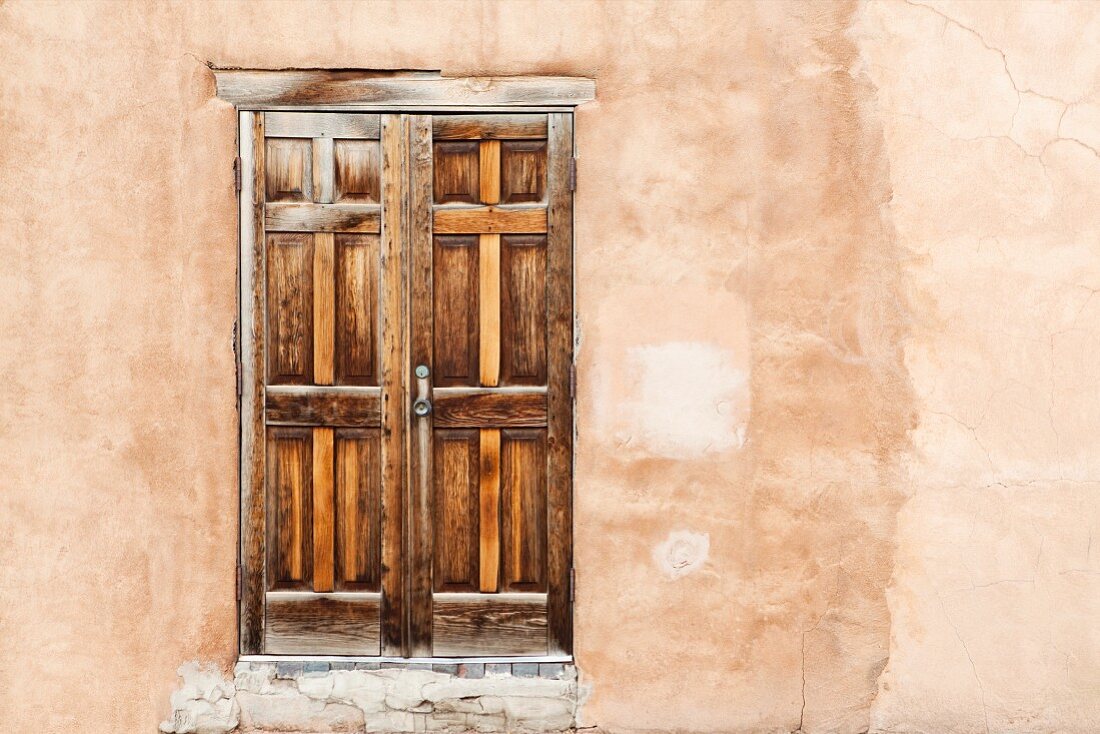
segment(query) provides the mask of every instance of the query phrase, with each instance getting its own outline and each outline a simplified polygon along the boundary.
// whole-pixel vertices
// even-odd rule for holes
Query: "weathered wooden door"
[[[244,111],[242,115],[242,651],[246,653],[420,656],[541,655],[568,653],[571,648],[571,591],[572,131],[570,114],[452,115]]]

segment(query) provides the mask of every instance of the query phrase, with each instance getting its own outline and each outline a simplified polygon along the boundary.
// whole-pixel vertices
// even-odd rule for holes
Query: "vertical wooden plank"
[[[265,236],[263,227],[265,195],[264,150],[264,113],[240,112],[238,121],[241,165],[239,264],[240,277],[238,334],[238,368],[241,387],[240,404],[241,441],[239,471],[240,493],[240,551],[241,595],[239,613],[239,641],[241,654],[259,654],[263,652],[265,569],[265,501],[264,372],[264,252]]]
[[[499,507],[500,503],[500,487],[501,433],[499,429],[481,429],[480,434],[479,540],[479,592],[491,593],[499,591],[500,527]]]
[[[334,140],[330,137],[312,138],[312,173],[314,201],[318,203],[334,203],[334,171],[335,167]]]
[[[499,234],[480,234],[479,242],[479,358],[480,385],[484,387],[495,387],[499,384],[501,350],[500,313],[500,249],[501,239]]]
[[[418,379],[419,385],[430,396],[431,385],[435,383],[433,356],[434,335],[432,318],[433,284],[432,199],[433,195],[432,118],[428,115],[413,115],[409,117],[410,133],[410,172],[408,189],[410,270],[410,371],[421,365],[429,369],[428,377]],[[430,655],[432,648],[432,576],[434,505],[431,479],[433,475],[432,418],[431,414],[414,419],[418,425],[410,437],[410,490],[409,504],[411,515],[409,538],[409,602],[408,629],[410,655],[419,656]]]
[[[408,422],[407,363],[406,351],[407,313],[404,250],[406,212],[404,195],[407,184],[407,115],[386,114],[381,121],[382,171],[382,197],[383,203],[380,248],[381,384],[382,396],[380,449],[383,497],[382,655],[401,656],[408,654],[405,639],[406,591],[402,574],[405,558],[405,516],[406,470],[405,439]]]
[[[320,385],[332,385],[334,377],[334,319],[335,313],[334,234],[330,232],[313,233],[314,249],[313,278],[313,341],[314,383]]]
[[[479,148],[480,166],[480,196],[482,204],[491,205],[499,203],[501,186],[501,142],[497,140],[485,140],[480,142]]]
[[[481,429],[480,435],[479,528],[479,592],[490,593],[498,592],[499,580],[500,536],[499,532],[500,474],[500,431],[495,429]],[[479,382],[482,387],[494,387],[499,384],[500,366],[500,234],[480,234],[479,239]],[[499,140],[480,141],[480,196],[482,204],[493,205],[499,203],[501,186],[501,144]]]
[[[548,648],[550,654],[570,654],[572,649],[572,620],[570,584],[572,572],[572,450],[573,428],[571,381],[573,350],[573,198],[569,183],[570,162],[573,155],[573,121],[571,113],[550,113],[548,117],[548,197],[547,274],[548,328],[547,348],[548,396],[547,463],[547,535],[549,542],[547,565],[548,599]]]
[[[334,584],[334,464],[333,447],[334,437],[332,428],[318,427],[312,429],[313,437],[312,491],[313,507],[313,592],[332,592]]]

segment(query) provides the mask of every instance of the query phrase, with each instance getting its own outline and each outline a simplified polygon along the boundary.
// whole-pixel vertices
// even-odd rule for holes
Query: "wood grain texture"
[[[384,655],[401,656],[411,654],[406,638],[407,591],[403,571],[406,554],[407,466],[405,456],[409,398],[407,379],[406,337],[408,326],[405,252],[406,224],[405,193],[408,176],[408,120],[407,115],[382,115],[381,128],[382,166],[381,181],[383,215],[380,257],[380,309],[381,331],[380,379],[383,393],[380,452],[383,501],[382,532],[382,567],[381,650]]]
[[[268,232],[353,232],[376,233],[380,232],[380,210],[377,205],[359,204],[279,203],[272,203],[265,206],[265,226]]]
[[[312,147],[310,140],[292,139],[282,139],[267,137],[265,147],[265,199],[269,202],[307,202],[313,200]]]
[[[335,586],[338,591],[379,591],[381,575],[381,522],[382,508],[379,445],[379,431],[375,429],[336,429],[335,434],[335,498]]]
[[[500,377],[501,347],[501,242],[500,235],[484,234],[479,236],[479,263],[478,267],[479,283],[479,385],[487,387],[494,387],[498,385]]]
[[[289,592],[271,592],[266,595],[267,626],[265,637],[265,651],[270,654],[347,655],[378,655],[380,651],[379,595],[356,593],[308,594]]]
[[[313,197],[314,202],[329,204],[333,203],[335,186],[334,175],[335,161],[334,142],[332,138],[319,137],[312,139],[312,161]]]
[[[241,497],[240,518],[241,533],[240,550],[241,595],[239,614],[240,654],[260,654],[263,650],[264,604],[266,553],[264,536],[266,531],[265,474],[266,447],[264,436],[265,325],[264,314],[265,284],[265,234],[263,228],[265,192],[265,141],[263,114],[241,112],[238,119],[241,163],[239,265],[240,281],[238,339],[238,368],[241,387],[240,404],[241,443],[239,473]]]
[[[313,548],[313,560],[312,587],[315,592],[331,592],[334,587],[334,437],[332,428],[318,427],[312,429],[312,502],[313,524],[312,532]]]
[[[272,425],[376,427],[380,425],[381,409],[381,390],[372,387],[356,388],[339,388],[272,386],[266,390],[267,424]]]
[[[315,233],[313,237],[313,361],[314,376],[313,382],[318,385],[332,385],[334,374],[334,319],[335,313],[334,276],[334,237],[332,233]]]
[[[437,388],[434,392],[433,405],[434,426],[441,428],[511,427],[541,427],[547,425],[547,394],[539,389],[528,391],[477,389],[470,390]]]
[[[539,235],[504,235],[501,244],[501,343],[500,347],[501,385],[545,385],[547,376],[547,336],[546,237]]]
[[[313,241],[311,235],[278,233],[267,236],[267,349],[268,359],[267,380],[269,384],[305,384],[313,382]]]
[[[547,209],[541,208],[507,209],[488,206],[484,207],[460,208],[435,207],[433,219],[433,229],[436,234],[524,233],[541,233],[547,230]]]
[[[547,147],[545,141],[506,141],[501,144],[499,162],[501,191],[498,201],[504,204],[528,204],[544,202],[546,193],[546,165]]]
[[[595,99],[595,82],[591,79],[576,77],[516,77],[436,78],[382,77],[369,72],[329,70],[298,70],[276,71],[266,70],[214,69],[218,96],[242,108],[305,105],[447,106],[451,105],[492,106],[571,106]]]
[[[547,655],[547,598],[540,594],[504,594],[488,595],[466,594],[436,594],[434,598],[433,623],[433,655],[444,657],[476,655]]]
[[[473,141],[433,143],[433,202],[440,204],[476,204],[480,196],[480,148],[478,143]]]
[[[437,115],[433,117],[433,139],[438,140],[461,139],[476,140],[546,138],[547,119],[545,114],[496,114],[494,115]]]
[[[485,205],[494,205],[500,202],[501,188],[501,142],[497,140],[484,140],[479,143],[479,172],[480,202]]]
[[[284,138],[330,138],[353,139],[360,138],[375,139],[379,137],[380,120],[378,114],[358,113],[269,112],[264,113],[266,133],[269,137]]]
[[[432,274],[432,312],[434,343],[433,359],[434,369],[434,384],[438,386],[476,385],[478,381],[479,337],[479,259],[478,236],[460,237],[435,237],[433,241]]]
[[[296,589],[309,588],[312,574],[312,436],[311,429],[282,427],[267,429],[267,575],[268,589]]]
[[[335,361],[335,383],[341,385],[378,385],[378,333],[379,325],[378,304],[379,282],[379,238],[375,235],[341,233],[335,236],[336,250],[335,273],[335,332],[334,339]]]
[[[547,561],[549,654],[571,654],[573,632],[570,582],[572,570],[572,450],[573,424],[571,382],[573,354],[573,196],[568,184],[570,165],[573,154],[573,120],[570,114],[554,113],[549,115],[548,142],[548,235],[547,240],[548,366],[547,495],[547,535],[553,541],[549,544]]]
[[[479,477],[479,591],[483,593],[492,593],[498,591],[500,574],[500,513],[501,467],[501,432],[497,429],[481,429],[479,433],[480,442],[479,457],[480,464]]]
[[[434,534],[434,590],[439,591],[476,591],[478,583],[478,550],[477,545],[479,513],[479,433],[475,430],[437,430],[432,435]]]
[[[366,140],[336,140],[334,148],[334,173],[335,201],[342,204],[377,204],[381,201],[380,182],[381,156],[380,144],[376,141]]]
[[[548,539],[546,529],[546,466],[545,431],[537,429],[504,430],[502,438],[500,476],[502,505],[503,587],[505,591],[546,592],[546,552]]]
[[[433,244],[431,231],[433,171],[432,150],[432,118],[427,115],[411,115],[409,119],[410,159],[408,202],[409,210],[410,304],[409,371],[422,364],[434,371],[432,350],[434,345],[432,264]],[[429,655],[431,651],[433,555],[434,551],[433,460],[433,415],[416,419],[415,430],[410,433],[409,534],[408,568],[409,592],[408,633],[410,655]],[[418,390],[430,395],[433,376],[418,380]]]

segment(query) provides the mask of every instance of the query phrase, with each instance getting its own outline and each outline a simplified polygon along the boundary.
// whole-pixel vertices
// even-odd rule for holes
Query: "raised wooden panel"
[[[547,541],[546,520],[546,470],[545,431],[533,430],[502,430],[501,451],[502,546],[502,567],[503,587],[505,591],[546,591],[546,545]]]
[[[433,655],[442,657],[504,655],[528,655],[535,656],[547,654],[547,600],[545,594],[436,594],[433,598]]]
[[[434,391],[433,408],[433,423],[436,428],[489,427],[541,427],[547,424],[547,396],[545,392],[537,389],[530,391],[448,388],[438,388]]]
[[[370,140],[336,140],[334,148],[335,172],[335,193],[334,202],[339,203],[377,203],[381,201],[380,186],[381,152],[379,142]]]
[[[434,237],[433,261],[434,379],[434,384],[441,386],[456,385],[476,385],[478,380],[479,361],[478,237],[474,236]]]
[[[335,547],[336,589],[350,591],[380,591],[381,567],[381,487],[379,433],[378,429],[338,429],[335,435]]]
[[[547,150],[545,141],[502,141],[501,146],[501,204],[539,203],[544,201],[546,193],[546,170]]]
[[[307,234],[276,233],[267,237],[267,370],[269,384],[305,384],[313,381],[313,238]]]
[[[265,206],[265,227],[267,231],[306,232],[355,232],[376,233],[380,232],[380,209],[378,205],[363,204],[285,203],[272,203]]]
[[[335,385],[377,385],[379,376],[377,360],[378,336],[379,237],[375,235],[341,234],[336,236],[335,293]]]
[[[342,113],[278,112],[264,112],[266,132],[269,137],[298,138],[362,138],[375,139],[379,138],[380,119],[378,114]],[[542,129],[545,136],[545,121]]]
[[[271,592],[266,595],[265,653],[272,654],[328,655],[378,655],[380,651],[380,602],[378,594],[356,594],[344,593],[322,594],[306,594],[290,592]]]
[[[312,145],[309,139],[274,138],[266,138],[265,162],[266,200],[270,202],[307,202],[313,200],[312,171]]]
[[[547,133],[547,116],[543,114],[494,114],[492,115],[436,115],[433,119],[433,140],[459,139],[508,139],[545,138]]]
[[[473,591],[477,589],[479,575],[478,542],[479,502],[479,433],[475,430],[435,430],[433,437],[434,563],[434,590],[439,591]]]
[[[286,589],[309,588],[312,578],[312,432],[309,428],[269,427],[267,431],[267,459],[266,463],[267,495],[267,569],[268,589]]]
[[[546,383],[547,370],[546,347],[547,315],[546,268],[546,243],[544,235],[506,235],[502,237],[501,260],[501,385],[542,385]]]
[[[480,191],[479,170],[479,144],[475,142],[442,142],[433,144],[433,199],[436,204],[460,203],[471,204],[478,204]]]

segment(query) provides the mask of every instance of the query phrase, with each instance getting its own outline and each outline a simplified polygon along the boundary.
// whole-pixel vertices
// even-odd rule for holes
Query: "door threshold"
[[[357,662],[411,664],[440,664],[552,663],[573,664],[573,657],[569,655],[547,656],[522,656],[446,657],[422,657],[414,658],[379,656],[291,655],[281,655],[261,654],[259,655],[239,655],[238,662]]]

